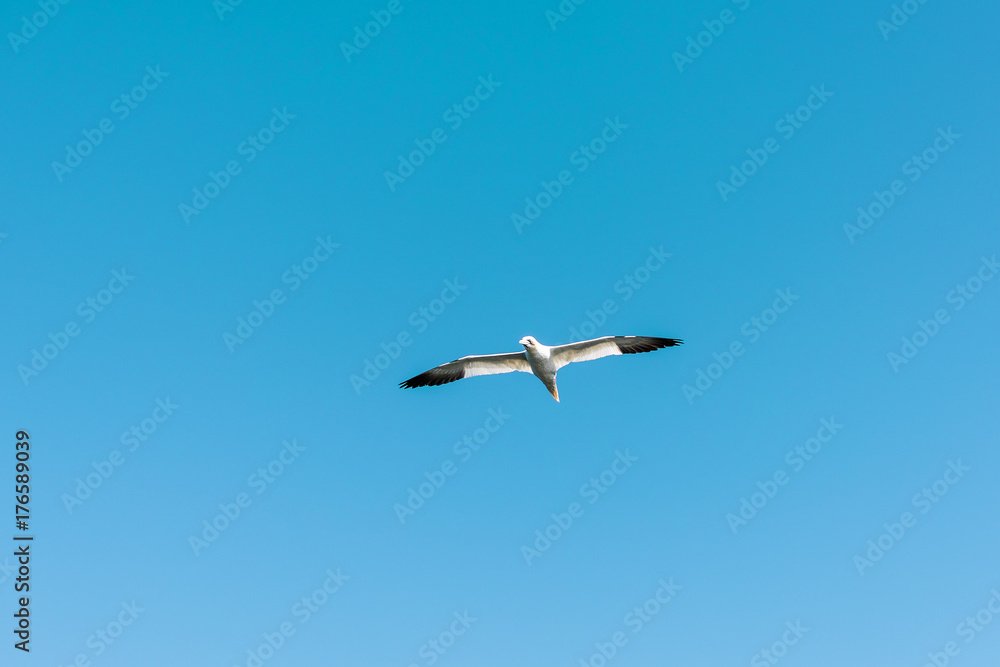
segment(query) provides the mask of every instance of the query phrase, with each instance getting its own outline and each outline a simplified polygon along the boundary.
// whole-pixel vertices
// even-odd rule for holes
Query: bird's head
[[[524,337],[518,342],[527,349],[531,348],[538,344],[537,340],[532,336],[529,335]]]

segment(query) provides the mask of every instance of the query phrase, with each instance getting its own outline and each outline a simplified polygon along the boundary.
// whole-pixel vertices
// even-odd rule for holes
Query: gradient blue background
[[[781,662],[788,665],[924,665],[927,653],[958,640],[961,666],[995,665],[1000,653],[1000,618],[966,645],[954,629],[998,588],[997,317],[1000,281],[992,281],[898,374],[885,360],[987,258],[999,251],[996,4],[930,2],[885,41],[875,24],[892,13],[891,3],[693,2],[586,2],[553,31],[544,14],[558,3],[411,3],[349,64],[338,47],[385,2],[281,3],[246,0],[221,21],[210,2],[70,2],[18,52],[3,44],[0,278],[5,319],[0,341],[5,526],[14,534],[10,485],[16,429],[31,430],[33,448],[32,653],[12,649],[13,579],[0,571],[1,664],[66,665],[82,652],[96,665],[246,665],[248,655],[336,567],[351,578],[265,665],[428,665],[419,648],[465,610],[478,620],[436,665],[577,665],[623,626],[623,616],[670,578],[684,588],[610,663],[622,666],[747,664],[797,619],[810,630]],[[683,337],[684,347],[569,367],[560,374],[561,404],[525,374],[480,378],[443,387],[401,391],[397,382],[460,355],[512,351],[525,333],[557,345],[608,297],[621,306],[598,333]],[[948,125],[962,137],[865,235],[848,244],[842,226]],[[619,117],[629,128],[520,235],[509,220],[609,118]],[[958,458],[972,470],[879,562],[860,576],[852,559]],[[726,203],[714,186],[821,83],[835,95]],[[200,215],[185,225],[177,207],[237,154],[236,146],[267,123],[275,106],[298,116]],[[845,428],[735,536],[725,518],[830,416]],[[639,461],[530,567],[519,550],[625,448]],[[137,277],[127,289],[26,386],[16,371],[122,266]],[[787,287],[801,299],[704,394],[689,405],[681,390],[724,349]],[[181,407],[71,514],[61,498],[166,396]],[[289,301],[231,354],[221,336],[274,288],[284,288]],[[248,490],[254,503],[197,557],[187,541],[225,503]],[[106,116],[117,128],[60,184],[50,164]],[[459,471],[403,526],[392,508],[448,458]],[[738,17],[694,63],[679,73],[671,56],[726,7]],[[382,175],[438,126],[449,138],[393,193]],[[307,449],[263,495],[255,496],[246,479],[292,438]],[[341,247],[298,292],[289,292],[280,276],[328,235]],[[512,417],[468,463],[459,462],[451,447],[499,406]],[[403,330],[414,343],[359,395],[348,380]],[[450,131],[440,116],[490,74],[502,85],[459,129]],[[469,288],[426,331],[416,334],[407,319],[456,277]],[[108,106],[158,64],[170,76],[124,121]],[[673,256],[628,303],[613,287],[660,245]],[[146,610],[102,656],[86,643],[132,599]],[[39,6],[15,0],[0,11],[5,35]]]

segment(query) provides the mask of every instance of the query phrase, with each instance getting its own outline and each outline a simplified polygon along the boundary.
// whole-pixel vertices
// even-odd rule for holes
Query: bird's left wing
[[[684,342],[678,339],[636,336],[607,336],[599,338],[552,347],[552,358],[557,369],[573,362],[586,361],[614,355],[630,354],[654,351],[666,347],[679,345]]]
[[[441,365],[400,383],[401,388],[410,388],[424,386],[434,386],[452,382],[465,378],[474,376],[507,373],[517,371],[532,373],[531,369],[524,352],[467,356]]]

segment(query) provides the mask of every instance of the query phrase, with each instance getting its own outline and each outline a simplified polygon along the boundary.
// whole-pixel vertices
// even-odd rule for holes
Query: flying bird
[[[557,346],[545,346],[529,335],[522,338],[518,343],[524,347],[524,352],[467,356],[438,366],[400,383],[400,388],[412,388],[424,386],[435,386],[452,382],[468,377],[506,373],[517,371],[535,374],[545,386],[556,401],[560,400],[555,377],[559,369],[573,362],[587,361],[608,356],[648,352],[682,344],[680,339],[637,336],[608,336]]]

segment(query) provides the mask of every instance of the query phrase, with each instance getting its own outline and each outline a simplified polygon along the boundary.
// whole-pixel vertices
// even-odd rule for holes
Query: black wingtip
[[[399,388],[407,389],[410,388],[414,388],[427,385],[424,381],[426,373],[425,373],[410,378],[399,383]]]
[[[443,385],[463,378],[464,374],[460,371],[448,370],[445,368],[437,367],[406,380],[399,384],[400,388],[412,388]]]
[[[662,347],[670,347],[679,345],[683,344],[683,339],[663,338],[654,338],[655,344],[659,345]]]
[[[632,354],[648,352],[683,344],[683,340],[679,339],[641,336],[622,336],[614,338],[616,343],[623,354]]]

